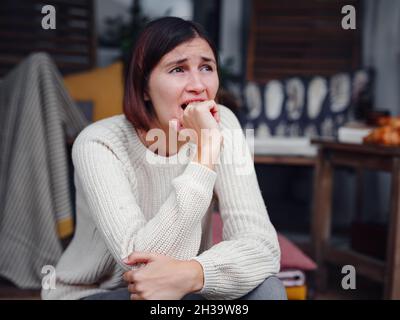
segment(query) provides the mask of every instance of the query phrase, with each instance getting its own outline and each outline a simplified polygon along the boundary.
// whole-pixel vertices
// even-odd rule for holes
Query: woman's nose
[[[186,90],[192,92],[199,93],[203,92],[206,88],[205,82],[203,80],[200,74],[198,73],[191,73],[188,79],[186,87]]]

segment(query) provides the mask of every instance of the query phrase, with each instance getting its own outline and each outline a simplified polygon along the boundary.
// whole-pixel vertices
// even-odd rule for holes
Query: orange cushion
[[[75,101],[89,101],[93,102],[93,122],[101,119],[123,113],[122,103],[123,99],[123,66],[122,62],[117,62],[105,68],[97,68],[90,71],[69,75],[64,78],[65,85],[70,94]]]

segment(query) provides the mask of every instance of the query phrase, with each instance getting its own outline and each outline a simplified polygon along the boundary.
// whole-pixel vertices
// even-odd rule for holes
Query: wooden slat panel
[[[313,37],[321,37],[321,36],[325,37],[330,36],[341,39],[346,39],[348,35],[348,30],[344,30],[335,25],[329,26],[331,25],[320,26],[316,29],[312,26],[302,26],[296,25],[291,27],[285,26],[256,26],[255,32],[267,37],[268,35],[287,34],[293,37],[298,36],[303,36],[301,37],[307,36],[307,32],[312,32]]]
[[[307,58],[301,57],[303,58],[279,58],[257,57],[255,61],[258,63],[262,64],[264,62],[268,62],[272,64],[281,64],[285,65],[289,67],[295,67],[304,64],[312,63],[317,66],[323,66],[327,67],[331,66],[335,68],[340,67],[347,65],[346,61],[343,61],[343,59],[324,59],[318,58],[320,59]]]
[[[0,29],[11,30],[22,33],[31,32],[37,28],[37,32],[43,32],[41,28],[41,20],[33,21],[29,21],[17,20],[13,21],[12,19],[8,20],[9,19],[0,20]],[[76,35],[88,35],[90,31],[88,29],[88,25],[82,26],[72,26],[65,24],[64,25],[59,23],[61,21],[57,20],[58,24],[56,27],[57,33],[61,33],[71,35],[71,36]],[[44,32],[50,32],[49,30]]]
[[[258,0],[256,3],[259,9],[260,7],[269,8],[279,8],[277,9],[285,8],[285,9],[297,7],[303,8],[307,8],[313,10],[341,7],[340,1],[336,0],[298,0],[294,1],[290,0],[282,0],[274,2],[262,0]],[[348,4],[354,4],[357,0],[349,0],[345,2]]]
[[[96,44],[93,0],[54,0],[50,1],[28,0],[3,0],[0,9],[0,77],[3,76],[28,55],[33,52],[46,52],[51,55],[61,72],[65,74],[70,72],[91,69],[95,64],[95,52]],[[56,9],[56,30],[43,30],[41,26],[42,15],[41,10],[42,6],[52,4]]]
[[[302,0],[304,1],[296,0],[297,1],[287,0],[283,1],[281,0],[277,1],[263,0],[257,0],[253,2],[254,8],[258,11],[262,11],[267,12],[268,15],[297,15],[300,13],[301,15],[312,16],[318,14],[319,17],[322,14],[330,16],[335,15],[339,12],[344,5],[351,5],[355,6],[359,4],[357,0],[350,0],[346,1],[338,0],[327,0],[323,1],[319,0]]]
[[[33,8],[32,9],[21,7],[23,8],[13,8],[13,10],[7,10],[4,8],[0,7],[0,19],[2,20],[11,16],[16,19],[19,17],[29,16],[33,14],[36,14],[38,10],[37,10]],[[78,21],[82,21],[86,22],[89,15],[88,11],[82,10],[74,11],[70,10],[68,11],[57,12],[57,19],[61,18],[62,19],[74,20]]]
[[[334,74],[337,70],[333,68],[325,68],[323,69],[319,67],[308,66],[293,68],[286,68],[284,69],[278,66],[272,67],[267,68],[257,68],[254,72],[255,78],[257,78],[257,81],[262,78],[265,81],[272,79],[279,79],[282,77],[287,78],[285,77],[298,76],[313,76],[317,74],[323,76],[328,76]],[[278,75],[272,78],[271,79],[270,74]],[[277,76],[281,74],[281,77]]]
[[[70,1],[63,2],[52,0],[53,1],[21,0],[17,0],[11,3],[10,0],[3,0],[0,9],[1,14],[7,13],[11,15],[16,17],[26,15],[32,15],[37,13],[41,13],[41,8],[46,5],[50,4],[54,6],[58,15],[62,16],[67,14],[70,18],[75,17],[79,17],[92,15],[90,3],[93,0],[83,0],[76,4],[70,3]]]
[[[89,0],[53,0],[49,1],[39,0],[30,0],[30,2],[42,5],[50,4],[55,6],[60,5],[64,5],[70,8],[88,9],[88,11],[91,7],[91,1]]]
[[[84,37],[78,36],[60,36],[60,37],[55,34],[47,33],[43,33],[38,35],[34,35],[20,32],[16,31],[8,31],[4,32],[0,30],[0,39],[7,41],[16,41],[20,40],[27,41],[23,43],[31,43],[38,42],[47,41],[51,43],[58,43],[66,45],[88,45],[90,39]]]
[[[351,70],[359,67],[360,45],[360,32],[361,20],[358,0],[347,1],[343,0],[301,0],[297,1],[279,0],[252,0],[251,22],[247,58],[247,80],[262,82],[277,78],[283,78],[294,75],[306,76],[319,75],[327,76],[338,72]],[[357,30],[343,30],[341,26],[342,15],[341,8],[346,4],[355,5],[357,12]]]

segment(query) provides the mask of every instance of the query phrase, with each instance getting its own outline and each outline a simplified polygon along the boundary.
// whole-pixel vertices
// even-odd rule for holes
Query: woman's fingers
[[[131,282],[128,286],[128,291],[132,294],[139,294],[140,292],[138,290],[135,282]]]
[[[218,105],[216,104],[215,104],[211,106],[210,111],[213,116],[218,123],[220,123],[220,118]]]
[[[212,114],[213,115],[218,113],[218,107],[217,103],[213,100],[206,100],[208,101],[190,103],[186,108],[184,111],[184,113],[191,113],[195,111],[205,111],[205,109],[208,109]]]
[[[214,100],[208,100],[210,101],[197,102],[189,104],[184,111],[183,116],[183,124],[185,128],[191,128],[196,130],[203,129],[214,129],[218,128],[216,124],[220,122],[219,110],[218,106]]]
[[[131,294],[130,297],[131,300],[145,300],[140,296],[142,295],[136,294]]]
[[[132,276],[132,274],[133,276],[132,271],[128,271],[123,274],[123,279],[124,281],[130,283],[128,282],[133,282]]]

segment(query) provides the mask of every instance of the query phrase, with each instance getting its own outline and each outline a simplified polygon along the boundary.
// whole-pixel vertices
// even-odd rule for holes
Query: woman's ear
[[[148,96],[147,92],[144,92],[144,101],[150,101],[149,94]]]

